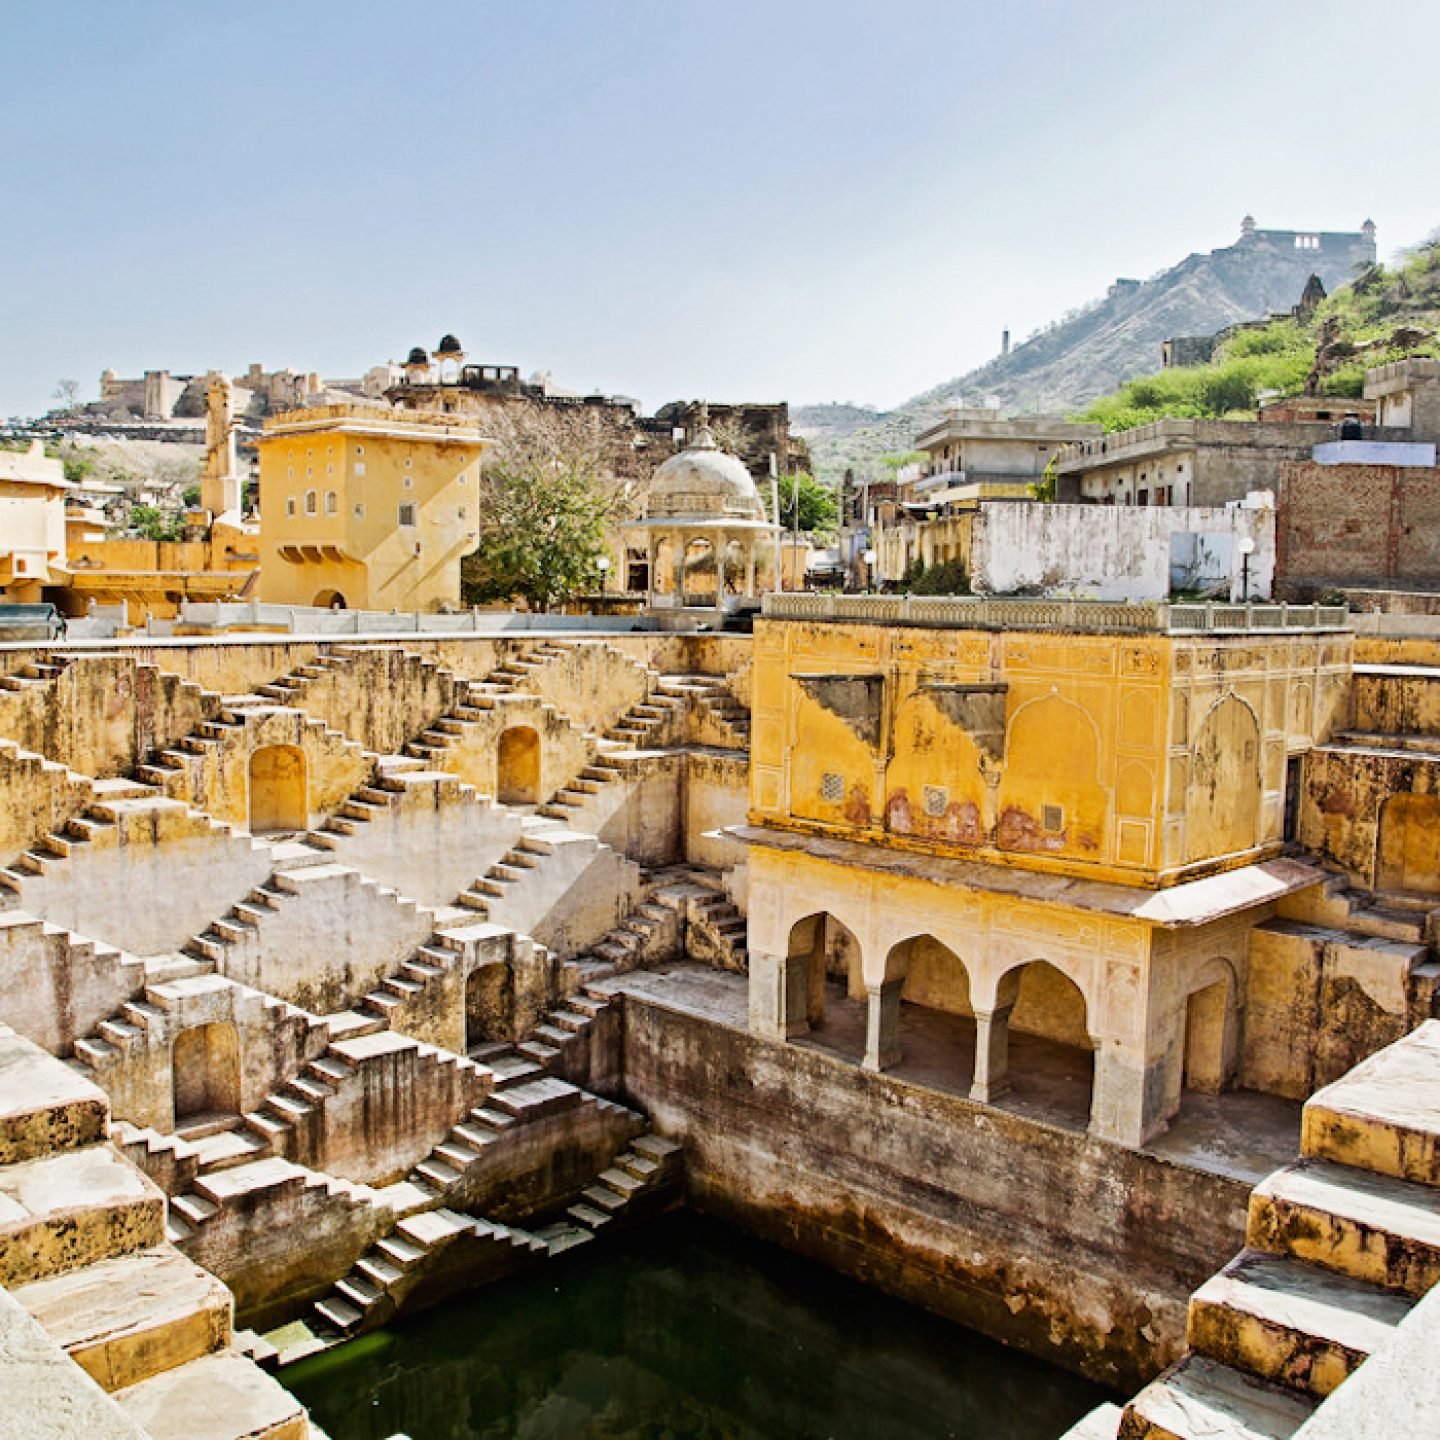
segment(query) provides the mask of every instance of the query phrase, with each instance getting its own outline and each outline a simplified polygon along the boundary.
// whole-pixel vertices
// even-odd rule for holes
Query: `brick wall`
[[[1281,468],[1277,505],[1277,581],[1281,595],[1299,600],[1312,590],[1352,585],[1411,588],[1440,587],[1440,468],[1367,465],[1322,465],[1307,461],[1285,463]]]

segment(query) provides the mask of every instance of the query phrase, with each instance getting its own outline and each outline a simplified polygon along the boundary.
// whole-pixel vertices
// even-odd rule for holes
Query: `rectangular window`
[[[296,502],[293,496],[286,499],[286,513],[288,517],[293,517],[296,513]]]
[[[842,775],[833,772],[823,774],[821,786],[821,799],[828,804],[838,804],[843,802],[845,793],[844,779]]]
[[[415,527],[417,523],[417,508],[413,501],[399,504],[398,511],[398,524],[403,527]]]
[[[1042,828],[1045,832],[1054,834],[1062,831],[1064,827],[1064,815],[1063,808],[1057,805],[1045,804],[1042,808]]]
[[[365,475],[366,469],[365,462],[361,461],[354,462],[353,472],[357,477]]]
[[[354,507],[354,514],[356,518],[363,518],[364,514],[364,508],[363,504],[357,503]]]

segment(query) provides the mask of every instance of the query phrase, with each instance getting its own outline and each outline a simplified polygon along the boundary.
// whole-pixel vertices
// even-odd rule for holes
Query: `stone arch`
[[[252,833],[271,831],[304,830],[309,826],[307,763],[305,753],[298,745],[274,744],[257,747],[251,754],[249,762],[249,822]]]
[[[313,607],[337,610],[347,609],[346,597],[338,589],[326,588],[318,592],[312,602]]]
[[[1043,1088],[1059,1096],[1064,1090],[1084,1092],[1075,1118],[1088,1118],[1094,1103],[1095,1047],[1089,1028],[1090,1007],[1082,986],[1050,961],[1037,958],[1014,965],[999,977],[989,1008],[980,999],[976,1006],[976,1060],[970,1098],[990,1104],[1012,1088],[1011,1033],[1024,1036],[1037,1068],[1044,1062]],[[1033,1078],[1025,1073],[1025,1090],[1031,1090]]]
[[[787,944],[787,965],[790,977],[788,1011],[793,1025],[803,1014],[804,1024],[797,1033],[822,1026],[825,1018],[825,983],[827,978],[844,976],[849,990],[853,995],[857,986],[863,993],[863,951],[853,931],[830,912],[821,911],[802,918],[791,927]]]
[[[1382,804],[1377,828],[1375,890],[1384,893],[1440,894],[1440,795],[1403,793],[1389,796]]]
[[[499,960],[475,967],[465,978],[465,1030],[467,1051],[490,1042],[514,1039],[514,977],[510,963]]]
[[[1237,1060],[1239,1021],[1237,1004],[1238,986],[1233,966],[1224,958],[1215,957],[1192,978],[1185,1002],[1184,1033],[1181,1073],[1182,1088],[1209,1094],[1219,1094],[1233,1076]]]
[[[718,582],[718,567],[716,551],[712,542],[706,537],[694,537],[686,541],[677,578],[677,588],[681,605],[689,605],[697,597],[707,604],[713,604],[716,598]],[[696,578],[704,582],[697,585]]]
[[[1260,728],[1255,712],[1247,703],[1232,693],[1216,701],[1199,727],[1193,746],[1186,802],[1186,858],[1189,863],[1206,860],[1253,848],[1258,843],[1262,794]]]
[[[502,731],[497,746],[496,771],[496,795],[500,803],[525,805],[539,803],[541,799],[541,746],[539,732],[531,726],[516,725]]]
[[[925,1010],[957,1018],[945,1023],[944,1033],[953,1040],[953,1072],[945,1081],[964,1091],[973,1081],[974,1020],[969,969],[959,953],[930,933],[908,937],[890,948],[885,960],[885,981],[878,994],[872,991],[866,1062],[873,1069],[895,1064],[903,1055],[908,1015],[912,1031]],[[934,1029],[939,1022],[937,1014],[930,1015],[926,1029]]]
[[[1103,850],[1109,797],[1100,775],[1101,740],[1093,717],[1078,703],[1054,693],[1022,704],[1007,724],[1004,767],[998,798],[997,845],[1006,850],[1098,857]]]
[[[238,1031],[229,1020],[189,1027],[180,1031],[172,1042],[171,1059],[174,1115],[174,1127],[177,1131],[206,1117],[218,1115],[234,1116],[242,1112]]]
[[[658,594],[678,594],[679,586],[675,555],[675,543],[669,535],[663,535],[655,542],[654,551],[653,569],[650,577],[652,590]]]

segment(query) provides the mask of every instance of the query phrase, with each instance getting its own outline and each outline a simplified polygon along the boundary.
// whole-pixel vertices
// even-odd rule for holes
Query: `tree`
[[[837,501],[834,492],[807,472],[780,477],[778,482],[780,513],[780,523],[787,529],[810,533],[833,533],[838,513]]]
[[[63,378],[58,381],[51,397],[58,401],[60,410],[67,413],[75,409],[77,404],[80,387],[76,380],[69,378]]]
[[[462,565],[462,596],[466,604],[523,599],[530,608],[542,611],[575,594],[599,588],[603,580],[607,526],[624,515],[630,489],[606,474],[601,444],[583,422],[567,423],[564,416],[537,423],[533,416],[520,426],[497,417],[487,428],[503,432],[482,469],[478,510],[479,544]]]
[[[130,526],[144,539],[152,541],[173,541],[180,539],[181,529],[178,517],[168,516],[156,506],[145,504],[134,504],[130,512]]]

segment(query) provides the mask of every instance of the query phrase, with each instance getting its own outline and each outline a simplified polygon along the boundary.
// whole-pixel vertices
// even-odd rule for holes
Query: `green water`
[[[280,1373],[334,1440],[383,1440],[397,1432],[421,1440],[852,1440],[1052,1440],[1107,1395],[1098,1387],[729,1229],[681,1212],[630,1235],[615,1236]]]

